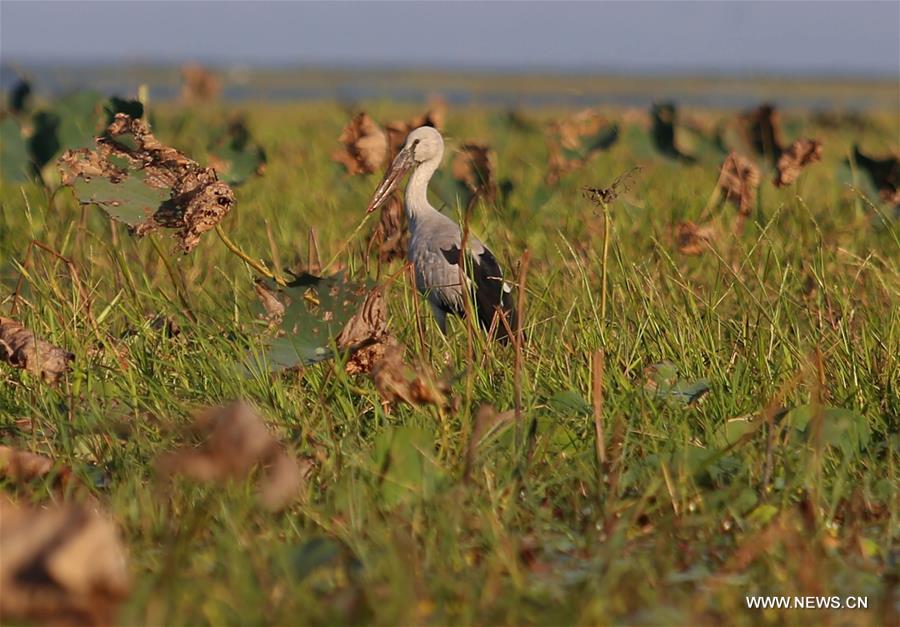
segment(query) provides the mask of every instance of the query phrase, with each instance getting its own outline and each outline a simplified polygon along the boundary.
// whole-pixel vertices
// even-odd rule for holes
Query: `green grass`
[[[451,109],[446,132],[450,148],[468,140],[487,140],[496,150],[499,177],[515,185],[504,205],[475,207],[471,224],[516,279],[519,256],[528,251],[521,421],[482,444],[469,482],[462,476],[475,413],[483,403],[504,411],[514,406],[514,350],[477,341],[469,357],[465,324],[442,336],[423,308],[426,347],[417,340],[412,289],[401,275],[389,291],[390,325],[412,356],[455,373],[456,411],[400,406],[386,414],[371,383],[325,363],[294,374],[245,374],[239,366],[256,332],[252,272],[210,232],[190,256],[168,255],[174,242],[157,235],[196,320],[191,322],[153,241],[132,239],[96,209],[80,210],[66,190],[51,200],[43,187],[3,183],[0,198],[0,312],[7,316],[17,279],[25,276],[17,320],[76,355],[73,371],[56,390],[4,365],[0,367],[0,439],[7,444],[47,455],[74,468],[121,525],[129,550],[134,587],[120,614],[121,624],[561,624],[565,623],[738,624],[819,622],[835,614],[747,610],[743,597],[754,594],[868,596],[870,610],[847,613],[840,620],[883,625],[896,609],[898,441],[900,331],[897,222],[856,173],[841,165],[855,140],[873,154],[896,148],[897,119],[874,112],[868,129],[821,128],[804,112],[785,113],[786,135],[822,138],[826,155],[789,188],[776,190],[767,171],[757,207],[741,235],[730,235],[736,212],[727,205],[714,214],[726,234],[704,255],[688,258],[675,251],[671,229],[678,220],[698,220],[717,179],[719,156],[705,156],[691,166],[657,156],[634,132],[550,191],[543,184],[548,152],[543,134],[510,129],[499,110]],[[267,225],[285,266],[307,259],[308,229],[315,229],[323,260],[331,258],[357,226],[379,175],[349,178],[329,159],[347,114],[336,104],[249,106],[248,124],[270,157],[266,174],[238,189],[238,208],[222,223],[231,238],[256,257],[271,258]],[[250,480],[225,486],[159,485],[154,474],[154,458],[177,445],[194,409],[238,398],[254,401],[283,441],[316,464],[299,500],[281,515],[259,509]],[[771,441],[770,483],[764,485],[767,451],[766,408],[809,405],[850,409],[851,428],[870,431],[866,447],[840,446],[845,437],[807,437],[779,419]],[[209,124],[228,110],[188,111],[162,104],[150,110],[156,136],[203,161]],[[633,189],[611,206],[606,317],[601,318],[603,215],[579,193],[582,185],[603,186],[637,163],[645,166]],[[693,407],[653,397],[644,388],[644,367],[665,360],[674,363],[683,379],[708,379],[711,391]],[[592,400],[591,354],[605,351],[602,416],[611,459],[605,468],[597,464],[592,414],[580,406]],[[18,486],[5,484],[19,499],[42,503],[58,498],[44,485]],[[357,237],[337,259],[362,276],[365,237]],[[75,289],[65,264],[37,248],[22,266],[32,238],[71,260],[84,289]],[[376,102],[367,109],[379,120],[403,118],[415,110]],[[177,321],[183,332],[171,339],[147,322],[159,314]],[[736,418],[754,419],[745,437],[735,437]],[[555,112],[528,111],[542,123]],[[397,271],[397,264],[381,268],[381,279]],[[812,431],[825,414],[815,408]]]

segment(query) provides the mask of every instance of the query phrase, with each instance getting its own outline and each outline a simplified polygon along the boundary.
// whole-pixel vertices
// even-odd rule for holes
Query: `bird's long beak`
[[[410,168],[413,164],[412,151],[404,148],[397,154],[384,178],[374,193],[367,208],[367,213],[371,213],[377,209],[383,204],[393,191],[403,176]]]

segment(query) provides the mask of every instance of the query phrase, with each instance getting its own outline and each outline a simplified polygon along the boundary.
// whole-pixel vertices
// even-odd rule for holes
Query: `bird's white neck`
[[[427,189],[430,180],[440,163],[440,159],[433,159],[418,165],[413,171],[408,182],[405,193],[405,201],[404,205],[408,220],[412,222],[430,213],[437,213],[436,209],[430,205],[427,196]]]

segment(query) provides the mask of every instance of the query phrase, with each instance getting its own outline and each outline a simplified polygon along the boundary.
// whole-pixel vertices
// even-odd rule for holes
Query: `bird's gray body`
[[[428,300],[441,331],[446,331],[446,315],[451,312],[458,313],[464,311],[464,299],[459,265],[450,263],[446,257],[446,251],[461,249],[462,243],[461,229],[456,222],[432,208],[431,212],[419,212],[413,217],[407,209],[410,238],[408,249],[408,259],[413,264],[417,288]],[[476,238],[470,234],[467,238],[467,248],[473,258],[479,257],[485,250],[484,245]]]
[[[470,234],[466,237],[466,254],[462,254],[462,231],[456,222],[433,207],[427,199],[427,186],[443,157],[443,141],[439,133],[432,127],[420,127],[410,133],[403,148],[396,158],[370,204],[369,211],[377,207],[397,184],[404,171],[412,170],[405,192],[404,203],[410,234],[408,257],[414,268],[417,289],[426,296],[441,331],[446,331],[446,318],[448,314],[466,316],[464,286],[474,295],[474,306],[480,323],[486,330],[495,325],[495,313],[500,312],[506,322],[495,328],[496,337],[502,341],[508,340],[510,330],[516,327],[515,311],[509,286],[503,281],[502,272],[493,254],[478,238]]]

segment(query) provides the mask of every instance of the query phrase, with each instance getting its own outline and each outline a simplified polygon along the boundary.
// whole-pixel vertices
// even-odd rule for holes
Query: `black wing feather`
[[[504,290],[502,271],[496,259],[489,249],[485,248],[480,255],[468,255],[468,268],[474,283],[474,293],[476,310],[480,324],[487,331],[491,328],[496,312],[502,312],[506,320],[506,324],[499,318],[495,330],[495,338],[505,345],[509,340],[509,333],[506,325],[514,332],[517,326],[517,316],[513,294],[509,291]],[[452,265],[459,265],[460,251],[456,245],[448,249],[441,249],[445,259]]]

